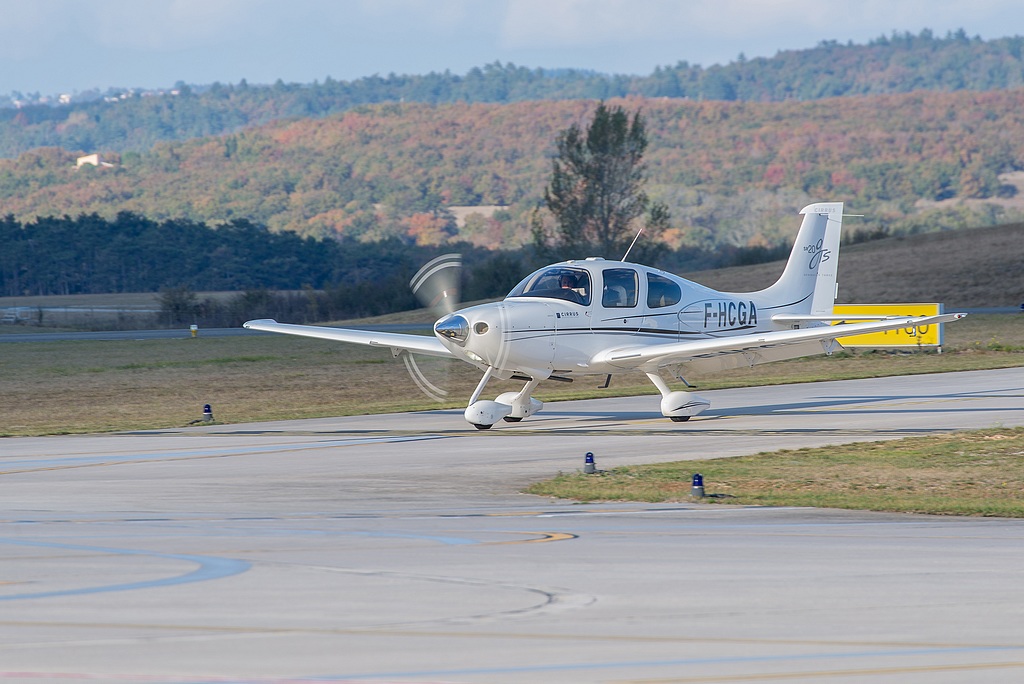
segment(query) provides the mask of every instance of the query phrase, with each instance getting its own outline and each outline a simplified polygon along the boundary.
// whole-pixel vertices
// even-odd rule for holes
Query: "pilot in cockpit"
[[[582,303],[582,298],[576,290],[579,284],[577,276],[569,273],[562,273],[559,280],[561,291],[561,298],[578,303]]]

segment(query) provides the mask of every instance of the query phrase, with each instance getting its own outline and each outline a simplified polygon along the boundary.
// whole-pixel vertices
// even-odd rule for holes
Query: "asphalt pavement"
[[[710,391],[711,410],[684,424],[662,419],[655,396],[552,403],[534,418],[480,432],[467,426],[458,410],[189,428],[132,433],[0,439],[0,680],[14,682],[645,682],[751,681],[1018,682],[1024,675],[1024,521],[722,505],[691,502],[581,504],[521,494],[528,482],[582,468],[584,451],[595,452],[599,467],[730,455],[1024,423],[1024,369]]]

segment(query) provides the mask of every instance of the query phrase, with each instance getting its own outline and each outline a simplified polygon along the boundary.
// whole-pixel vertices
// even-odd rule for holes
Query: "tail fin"
[[[836,296],[837,274],[843,207],[843,202],[828,202],[809,205],[800,211],[804,218],[783,274],[776,283],[757,294],[772,302],[771,307],[777,311],[781,308],[793,313],[806,313],[812,315],[831,315]]]

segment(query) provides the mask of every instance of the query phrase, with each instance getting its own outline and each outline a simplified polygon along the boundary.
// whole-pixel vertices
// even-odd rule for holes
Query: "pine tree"
[[[623,254],[635,235],[640,217],[647,213],[646,225],[654,234],[667,227],[669,216],[666,205],[652,202],[643,190],[647,169],[642,157],[648,145],[644,121],[639,112],[630,117],[621,107],[608,107],[602,102],[597,106],[590,124],[585,130],[575,123],[559,134],[550,183],[544,192],[544,203],[557,221],[553,231],[545,230],[539,217],[534,215],[533,226],[535,244],[544,253],[558,252],[578,257],[593,253],[617,259]]]

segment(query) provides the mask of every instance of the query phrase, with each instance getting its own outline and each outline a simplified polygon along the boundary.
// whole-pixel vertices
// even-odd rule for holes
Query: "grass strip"
[[[942,435],[764,453],[743,457],[687,461],[617,468],[597,475],[563,474],[528,488],[531,494],[586,501],[626,501],[665,502],[690,500],[693,473],[702,473],[708,502],[745,505],[800,506],[951,515],[1024,517],[1024,428],[999,428]]]

